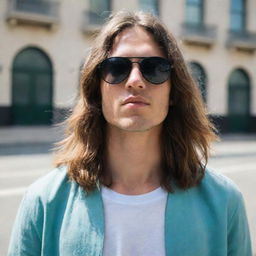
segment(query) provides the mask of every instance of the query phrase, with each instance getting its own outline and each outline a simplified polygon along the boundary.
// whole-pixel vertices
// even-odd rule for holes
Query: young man
[[[208,156],[210,142],[216,139],[213,126],[208,119],[197,87],[190,75],[174,38],[155,17],[141,13],[119,13],[112,17],[99,34],[84,67],[81,82],[81,92],[80,99],[68,121],[67,137],[59,145],[56,163],[58,168],[32,185],[24,197],[14,228],[8,255],[27,255],[126,256],[172,256],[252,256],[247,220],[242,196],[234,184],[228,179],[205,168]]]

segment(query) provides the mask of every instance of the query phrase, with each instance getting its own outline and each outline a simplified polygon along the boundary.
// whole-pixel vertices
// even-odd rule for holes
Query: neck
[[[156,127],[150,130],[142,132],[133,132],[121,131],[114,127],[107,128],[106,158],[106,176],[111,179],[112,183],[110,188],[120,193],[127,194],[140,194],[149,192],[160,186],[161,176],[161,167],[162,163],[160,141],[160,137],[161,127]]]

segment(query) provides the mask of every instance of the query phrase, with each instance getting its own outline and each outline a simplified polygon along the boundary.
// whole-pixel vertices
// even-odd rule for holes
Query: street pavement
[[[6,128],[0,128],[0,203],[1,207],[0,216],[0,225],[1,229],[0,236],[0,255],[6,255],[11,230],[19,204],[28,185],[41,176],[53,169],[53,155],[52,153],[53,143],[59,140],[63,133],[63,129],[59,127],[8,127]],[[213,156],[209,159],[208,167],[227,176],[236,183],[244,196],[255,256],[256,254],[256,202],[255,198],[256,192],[256,135],[226,135],[222,137],[222,141],[218,142],[213,145]]]

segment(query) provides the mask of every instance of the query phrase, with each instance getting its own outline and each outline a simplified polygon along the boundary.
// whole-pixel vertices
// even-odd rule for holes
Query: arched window
[[[186,8],[185,12],[186,16],[186,23],[190,25],[199,26],[203,24],[204,14],[204,1],[202,0],[186,0]]]
[[[246,11],[245,0],[231,0],[231,8],[230,25],[231,31],[241,31],[245,30],[246,24]]]
[[[192,74],[194,78],[197,82],[201,92],[204,102],[206,102],[207,92],[207,85],[206,87],[207,80],[205,72],[202,66],[199,64],[195,62],[190,62],[189,65],[191,69],[192,73]]]
[[[248,76],[246,72],[240,69],[235,69],[230,75],[228,83],[228,125],[230,131],[239,132],[248,131],[249,127],[250,111],[250,81]]]
[[[13,62],[12,73],[12,112],[13,124],[27,125],[46,124],[50,124],[52,120],[52,93],[53,95],[52,84],[53,78],[52,65],[50,60],[46,54],[37,48],[26,48],[17,54]]]
[[[139,9],[140,9],[146,12],[150,12],[155,15],[159,15],[159,5],[158,0],[139,0]]]

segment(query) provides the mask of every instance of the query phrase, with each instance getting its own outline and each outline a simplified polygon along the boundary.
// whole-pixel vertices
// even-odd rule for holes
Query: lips
[[[136,104],[145,105],[149,105],[148,101],[142,97],[140,96],[130,96],[124,100],[122,104],[123,105],[130,104],[128,103]]]

